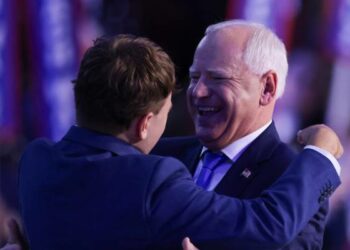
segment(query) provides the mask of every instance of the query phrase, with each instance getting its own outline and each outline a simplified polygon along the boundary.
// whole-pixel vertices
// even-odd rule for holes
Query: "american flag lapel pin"
[[[245,168],[242,172],[241,175],[245,177],[245,178],[249,178],[251,174],[251,171],[249,169]]]

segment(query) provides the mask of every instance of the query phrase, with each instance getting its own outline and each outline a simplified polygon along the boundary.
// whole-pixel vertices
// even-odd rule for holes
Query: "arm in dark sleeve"
[[[189,236],[198,247],[204,249],[208,246],[214,246],[218,249],[275,249],[281,247],[294,238],[317,211],[325,196],[325,190],[330,194],[329,190],[334,190],[340,183],[339,177],[328,159],[316,152],[309,149],[302,152],[291,164],[287,171],[267,190],[258,198],[250,200],[240,200],[218,195],[212,192],[205,191],[195,185],[184,166],[176,160],[171,158],[163,158],[159,163],[148,190],[149,196],[146,209],[149,223],[155,244],[164,246],[180,242],[183,237]]]
[[[329,209],[329,201],[327,200],[322,204],[317,212],[311,219],[303,229],[297,236],[294,240],[282,249],[284,250],[288,250],[303,249],[307,250],[318,249],[322,249],[327,216]]]

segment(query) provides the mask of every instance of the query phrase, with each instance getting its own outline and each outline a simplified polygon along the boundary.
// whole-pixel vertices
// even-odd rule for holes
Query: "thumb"
[[[182,246],[183,250],[200,250],[194,246],[190,240],[189,237],[185,237],[182,242]]]
[[[305,145],[307,141],[308,138],[306,138],[304,130],[299,130],[297,133],[297,142],[302,145]]]

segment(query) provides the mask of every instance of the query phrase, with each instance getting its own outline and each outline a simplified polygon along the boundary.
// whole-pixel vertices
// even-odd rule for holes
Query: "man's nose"
[[[193,87],[192,94],[195,97],[199,98],[208,97],[210,92],[208,87],[204,80],[201,77],[197,82],[195,86]]]

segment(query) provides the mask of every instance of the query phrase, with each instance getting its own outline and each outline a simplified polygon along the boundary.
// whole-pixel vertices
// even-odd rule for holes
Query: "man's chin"
[[[206,131],[200,130],[202,131],[196,131],[196,135],[199,140],[201,143],[203,145],[207,147],[210,145],[210,146],[216,143],[217,139],[217,135],[216,137],[213,133],[208,132],[210,131]]]

